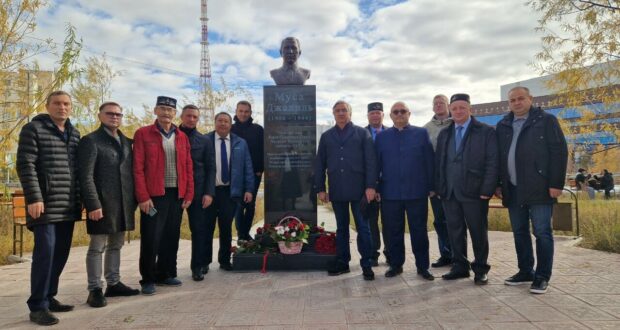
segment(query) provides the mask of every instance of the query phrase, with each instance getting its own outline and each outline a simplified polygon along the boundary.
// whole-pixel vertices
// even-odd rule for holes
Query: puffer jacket
[[[20,132],[18,145],[16,166],[27,204],[38,202],[44,202],[44,212],[36,221],[27,214],[27,224],[29,228],[35,225],[66,221],[75,221],[81,219],[81,207],[77,165],[77,149],[80,137],[78,130],[74,128],[69,120],[65,123],[65,134],[56,126],[48,114],[40,114],[33,118],[31,122],[25,125]]]

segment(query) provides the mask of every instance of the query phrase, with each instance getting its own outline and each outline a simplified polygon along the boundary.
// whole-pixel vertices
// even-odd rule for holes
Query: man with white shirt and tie
[[[208,234],[207,241],[207,265],[212,261],[212,243],[216,220],[218,224],[220,245],[218,255],[218,260],[221,269],[228,271],[232,269],[230,258],[230,251],[232,240],[232,221],[236,211],[241,202],[250,203],[254,197],[252,194],[254,189],[254,173],[248,146],[245,140],[231,132],[232,118],[227,112],[220,112],[215,117],[215,131],[209,133],[209,138],[214,142],[216,163],[215,196],[212,204],[207,209]]]
[[[493,196],[498,178],[498,159],[497,142],[493,128],[476,120],[471,114],[470,96],[466,94],[455,94],[450,99],[450,111],[454,122],[441,131],[437,139],[436,154],[436,192],[442,201],[446,216],[449,239],[453,254],[452,269],[441,277],[446,280],[470,277],[470,267],[475,274],[474,281],[478,286],[488,284],[487,274],[490,268],[487,262],[489,250],[488,237],[488,209],[489,199]],[[467,229],[470,233],[475,259],[470,263],[467,258]]]

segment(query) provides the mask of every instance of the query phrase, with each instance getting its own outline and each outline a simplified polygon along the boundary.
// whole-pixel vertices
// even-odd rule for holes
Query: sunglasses
[[[121,118],[123,117],[123,113],[108,112],[104,112],[104,114],[110,117],[116,117]]]
[[[407,111],[409,110],[403,109],[395,109],[391,111],[392,114],[397,115],[403,115],[409,112]]]

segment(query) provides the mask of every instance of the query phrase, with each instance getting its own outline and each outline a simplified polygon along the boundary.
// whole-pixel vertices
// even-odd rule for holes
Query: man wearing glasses
[[[155,285],[179,286],[183,283],[177,279],[176,261],[179,243],[182,209],[186,209],[191,203],[194,195],[193,168],[190,143],[186,135],[173,124],[176,112],[176,99],[159,95],[154,111],[157,117],[155,123],[137,130],[134,137],[134,172],[135,192],[141,212],[140,229],[141,234],[140,267],[142,293],[146,295],[155,294]]]
[[[434,155],[433,148],[426,129],[409,125],[410,111],[405,102],[396,102],[391,108],[390,117],[395,125],[378,135],[375,142],[379,171],[379,189],[383,215],[387,246],[390,255],[389,268],[384,276],[393,277],[402,273],[405,260],[404,229],[406,213],[409,227],[411,243],[418,275],[427,280],[433,280],[434,276],[429,271],[429,243],[427,231],[427,219],[428,209],[427,198],[434,195],[433,188]]]
[[[103,307],[107,304],[105,297],[137,295],[140,290],[129,288],[121,282],[119,272],[121,258],[120,251],[123,245],[125,232],[134,230],[134,215],[136,207],[132,168],[132,142],[119,129],[123,115],[121,106],[114,102],[106,102],[100,106],[98,115],[101,125],[99,129],[85,136],[80,142],[78,148],[79,177],[82,200],[88,213],[87,232],[91,237],[86,259],[89,295],[86,302],[92,307]],[[104,298],[102,290],[103,284],[100,277],[104,272],[107,285]],[[102,256],[105,250],[104,270],[102,268]]]

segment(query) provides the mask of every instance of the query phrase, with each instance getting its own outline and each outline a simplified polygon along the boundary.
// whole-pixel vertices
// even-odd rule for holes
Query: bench
[[[23,256],[23,232],[26,225],[26,209],[25,198],[24,196],[14,195],[12,199],[13,230],[13,255],[17,257],[17,245],[19,242],[19,258],[21,259]],[[17,230],[19,227],[19,240],[17,237]]]

